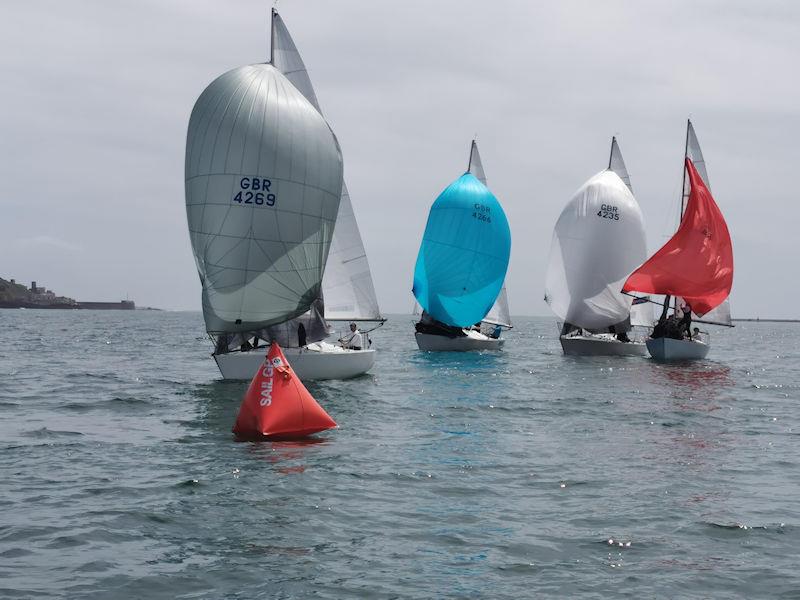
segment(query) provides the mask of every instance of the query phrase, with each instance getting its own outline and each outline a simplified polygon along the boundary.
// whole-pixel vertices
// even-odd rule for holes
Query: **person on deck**
[[[691,305],[687,303],[683,308],[683,315],[680,322],[680,327],[685,333],[689,340],[692,340],[691,315],[692,310]]]
[[[673,314],[665,321],[665,332],[664,336],[673,339],[682,340],[684,336],[681,327],[681,323],[682,315],[678,314]]]
[[[350,323],[350,333],[339,339],[343,348],[355,350],[361,350],[363,346],[363,341],[362,334],[359,332],[355,323]]]
[[[669,306],[670,297],[668,294],[665,299],[662,312],[655,327],[654,327],[650,337],[653,339],[667,337],[667,314]]]

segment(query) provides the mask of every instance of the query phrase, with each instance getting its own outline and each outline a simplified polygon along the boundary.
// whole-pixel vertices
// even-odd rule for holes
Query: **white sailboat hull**
[[[559,336],[564,355],[577,356],[646,356],[646,344],[639,342],[621,342],[612,335],[594,335],[590,336]]]
[[[363,375],[371,369],[375,360],[375,349],[347,350],[324,343],[322,347],[337,348],[333,350],[310,350],[306,348],[286,348],[282,349],[291,366],[301,380],[316,380],[347,379]],[[234,352],[214,356],[224,380],[250,380],[264,360],[268,347],[264,347],[244,352]]]
[[[483,339],[468,336],[451,338],[446,336],[427,334],[416,332],[415,337],[419,349],[423,351],[472,351],[489,350],[496,351],[501,350],[505,340],[500,338],[496,339],[482,336]]]
[[[655,339],[649,338],[646,341],[647,349],[651,356],[654,360],[663,361],[698,360],[706,357],[710,349],[710,345],[702,341],[684,339],[680,340],[669,338],[659,338]]]

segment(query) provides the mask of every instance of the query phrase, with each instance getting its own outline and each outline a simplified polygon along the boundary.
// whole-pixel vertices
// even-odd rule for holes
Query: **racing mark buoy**
[[[314,399],[292,369],[278,344],[273,341],[264,361],[251,381],[239,410],[233,432],[240,437],[264,437],[286,439],[301,438],[318,432],[337,427],[336,423]]]

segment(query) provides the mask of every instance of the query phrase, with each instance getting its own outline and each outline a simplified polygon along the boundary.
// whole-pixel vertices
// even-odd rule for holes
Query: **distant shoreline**
[[[737,322],[760,322],[783,323],[800,323],[800,319],[786,319],[764,318],[733,318],[732,321]]]

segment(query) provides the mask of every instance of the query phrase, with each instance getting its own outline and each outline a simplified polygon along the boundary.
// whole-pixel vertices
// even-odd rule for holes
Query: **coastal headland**
[[[51,290],[39,285],[34,280],[30,287],[17,283],[15,279],[6,280],[0,277],[0,308],[50,309],[73,310],[135,310],[135,303],[131,300],[122,300],[118,302],[108,302],[78,301],[72,298],[58,295]]]

